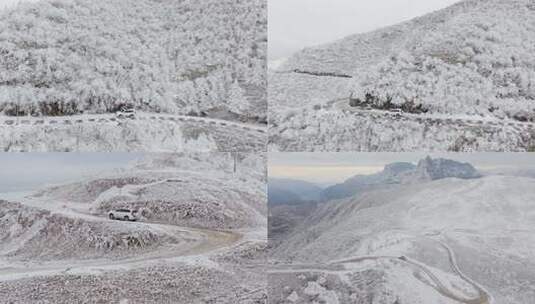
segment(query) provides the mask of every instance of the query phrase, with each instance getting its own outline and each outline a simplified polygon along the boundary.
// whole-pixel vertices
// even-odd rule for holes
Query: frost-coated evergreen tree
[[[230,111],[241,115],[245,114],[249,107],[249,102],[245,96],[244,91],[239,84],[237,80],[232,83],[228,100],[228,107]]]

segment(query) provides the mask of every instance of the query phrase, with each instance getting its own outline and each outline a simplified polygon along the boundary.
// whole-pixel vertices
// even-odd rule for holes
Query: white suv
[[[119,118],[129,118],[134,119],[136,114],[135,109],[133,106],[125,106],[120,109],[121,110],[116,112],[116,117]]]
[[[128,209],[116,209],[118,210],[113,210],[108,212],[108,217],[113,220],[117,219],[118,220],[136,221],[138,219],[137,215],[137,211]]]

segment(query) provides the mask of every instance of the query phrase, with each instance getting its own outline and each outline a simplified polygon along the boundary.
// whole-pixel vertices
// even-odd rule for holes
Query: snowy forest
[[[45,0],[34,3],[22,3],[13,8],[0,12],[0,113],[7,115],[65,115],[115,112],[126,104],[142,111],[197,115],[209,115],[212,110],[259,121],[265,119],[267,106],[265,64],[267,41],[267,21],[265,0],[205,0],[201,1],[121,0],[98,1],[84,0]]]
[[[417,19],[404,25],[412,25],[412,32],[394,48],[390,56],[360,72],[365,77],[359,77],[353,87],[357,97],[365,100],[365,95],[372,95],[378,105],[391,101],[395,104],[413,103],[423,105],[433,113],[478,115],[485,116],[507,117],[521,121],[535,121],[535,17],[535,7],[525,0],[513,1],[473,1],[463,2],[449,9]],[[383,36],[394,35],[396,28],[383,30]]]

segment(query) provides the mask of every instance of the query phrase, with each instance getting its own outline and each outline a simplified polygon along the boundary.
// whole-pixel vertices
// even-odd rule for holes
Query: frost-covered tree
[[[204,1],[182,0],[159,1],[147,0],[126,1],[44,0],[37,3],[23,3],[12,9],[0,12],[0,113],[22,115],[30,111],[46,115],[65,115],[83,112],[95,113],[114,112],[120,104],[131,103],[141,110],[179,113],[200,112],[219,107],[224,107],[233,79],[238,78],[251,83],[260,83],[265,77],[266,45],[266,2],[261,0],[208,0]],[[29,96],[24,107],[14,101],[17,96]]]
[[[379,100],[383,100],[387,96],[391,96],[394,104],[400,105],[410,101],[416,104],[422,104],[435,113],[507,116],[513,117],[523,111],[534,113],[526,119],[535,119],[535,23],[530,22],[533,18],[533,12],[527,8],[528,0],[491,0],[486,3],[479,1],[470,1],[408,23],[398,28],[405,36],[390,48],[389,54],[357,71],[353,88],[358,98],[362,98],[368,93],[377,94]],[[390,29],[386,29],[376,34],[387,37]]]
[[[228,101],[228,107],[230,111],[241,115],[245,114],[249,107],[249,102],[245,96],[244,91],[236,79],[232,84],[230,90]]]

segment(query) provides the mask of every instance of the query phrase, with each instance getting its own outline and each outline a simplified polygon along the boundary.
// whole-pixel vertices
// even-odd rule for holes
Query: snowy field
[[[534,146],[535,97],[534,40],[533,5],[527,0],[494,0],[488,1],[466,0],[447,8],[404,23],[365,34],[350,36],[330,44],[304,50],[294,55],[269,74],[270,130],[269,149],[273,151],[413,151],[417,150],[454,151],[532,151]],[[469,121],[482,121],[475,125]],[[350,100],[355,104],[350,107]]]
[[[466,179],[448,178],[404,180],[400,186],[385,182],[383,188],[375,188],[344,199],[325,202],[294,226],[290,233],[270,244],[269,303],[367,303],[382,304],[403,303],[424,304],[433,303],[504,304],[529,303],[535,296],[535,253],[533,224],[535,220],[535,179],[508,174],[503,176],[490,175]],[[459,167],[448,172],[458,174],[464,170]],[[444,172],[444,163],[433,172]],[[423,172],[421,165],[417,172]]]
[[[265,258],[267,215],[265,184],[265,157],[248,154],[206,153],[192,154],[152,154],[122,170],[112,171],[71,183],[51,186],[36,191],[0,194],[0,296],[8,303],[33,303],[37,300],[55,303],[111,303],[212,303],[259,303],[266,300]],[[110,220],[106,212],[122,208],[138,209],[140,220],[133,222]]]

